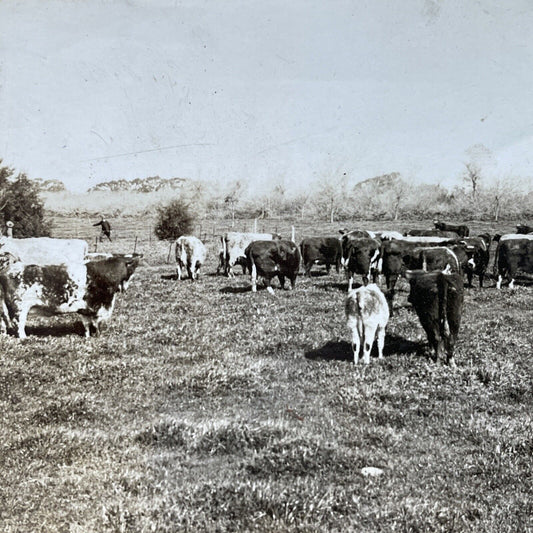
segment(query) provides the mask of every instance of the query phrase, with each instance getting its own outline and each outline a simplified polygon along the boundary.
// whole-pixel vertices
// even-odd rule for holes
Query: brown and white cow
[[[246,257],[245,251],[248,245],[255,241],[267,241],[275,239],[282,239],[278,234],[262,233],[226,232],[221,238],[222,252],[222,258],[224,265],[225,274],[229,277],[234,277],[233,267],[239,262],[243,267],[243,273],[245,273]]]
[[[29,265],[19,261],[11,264],[0,272],[0,284],[3,290],[5,302],[11,321],[17,325],[17,334],[19,338],[26,338],[25,329],[28,313],[32,310],[45,316],[67,313],[79,313],[85,328],[85,336],[90,336],[93,330],[97,336],[100,331],[100,323],[107,320],[111,317],[115,303],[116,295],[120,291],[120,286],[129,280],[138,263],[137,258],[127,263],[117,258],[112,258],[98,261],[81,262],[53,265]]]
[[[369,284],[350,291],[345,301],[345,311],[347,322],[347,326],[352,332],[352,348],[354,356],[354,363],[358,364],[361,341],[363,342],[363,362],[369,365],[371,349],[377,334],[378,357],[383,359],[383,349],[385,341],[385,330],[389,317],[389,308],[385,296],[376,284]]]
[[[515,281],[519,278],[525,279],[529,281],[533,280],[533,235],[515,234],[506,234],[500,238],[496,252],[494,267],[494,273],[498,275],[496,288],[500,289],[503,281],[509,281],[509,288],[513,290]]]
[[[257,277],[260,276],[264,278],[267,289],[273,295],[273,290],[270,284],[271,279],[277,276],[279,280],[282,290],[285,284],[285,278],[290,279],[291,287],[294,290],[300,264],[300,252],[297,245],[291,241],[278,239],[271,241],[255,241],[249,244],[245,251],[247,262],[247,266],[251,273],[252,291],[256,293],[257,287]]]
[[[316,264],[325,264],[327,273],[330,274],[331,265],[335,265],[336,271],[339,274],[342,257],[342,245],[338,238],[334,237],[307,237],[302,240],[300,247],[303,267],[305,271],[305,275],[309,276],[312,267]]]
[[[419,270],[407,271],[406,276],[410,284],[409,302],[413,305],[415,311],[428,338],[429,344],[433,351],[435,362],[446,353],[446,360],[451,366],[455,366],[453,355],[461,320],[464,293],[463,274],[446,271],[427,272]]]
[[[175,252],[178,280],[182,280],[182,270],[186,270],[188,275],[191,280],[197,280],[201,266],[205,263],[207,252],[206,248],[202,241],[196,237],[192,236],[181,236],[177,239]]]

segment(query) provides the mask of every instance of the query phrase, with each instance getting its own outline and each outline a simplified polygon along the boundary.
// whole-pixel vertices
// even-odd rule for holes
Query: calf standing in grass
[[[198,276],[200,267],[205,263],[206,255],[206,247],[199,239],[193,236],[182,236],[177,239],[175,252],[176,258],[178,280],[181,280],[182,276],[182,269],[186,269],[189,277],[192,280],[196,280]]]
[[[363,339],[363,360],[365,364],[369,364],[372,345],[377,334],[378,358],[382,358],[385,339],[385,330],[389,317],[389,308],[385,296],[376,284],[370,284],[354,290],[350,290],[345,302],[345,309],[348,328],[352,330],[352,347],[354,355],[354,363],[358,364],[361,339]]]

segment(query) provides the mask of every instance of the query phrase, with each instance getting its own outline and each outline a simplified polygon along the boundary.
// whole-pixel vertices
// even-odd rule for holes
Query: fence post
[[[94,250],[95,254],[97,252],[98,240],[98,236],[96,236],[95,239],[95,246]]]

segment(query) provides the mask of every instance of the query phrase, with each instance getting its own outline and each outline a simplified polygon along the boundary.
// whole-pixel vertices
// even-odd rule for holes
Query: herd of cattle
[[[277,276],[282,288],[288,278],[293,289],[301,267],[307,276],[315,264],[324,264],[328,274],[334,265],[337,272],[344,268],[348,281],[348,296],[345,303],[347,322],[352,332],[353,360],[358,361],[362,340],[363,360],[368,363],[373,342],[377,334],[378,354],[382,356],[385,328],[392,312],[397,281],[402,276],[408,279],[410,286],[409,300],[420,319],[436,358],[446,355],[447,361],[453,365],[453,353],[461,318],[465,274],[470,288],[475,274],[481,288],[488,273],[491,241],[498,241],[493,271],[499,289],[505,280],[512,289],[516,279],[533,279],[533,226],[518,225],[516,233],[493,237],[487,234],[470,236],[469,227],[434,221],[435,228],[409,231],[405,235],[392,231],[341,230],[341,237],[307,237],[297,246],[293,240],[284,240],[277,234],[228,232],[222,236],[217,272],[233,277],[236,264],[251,275],[252,291],[257,291],[257,277],[262,277],[268,291],[272,293],[271,280]],[[32,310],[43,314],[78,313],[84,325],[86,336],[100,333],[100,323],[111,317],[117,295],[125,288],[143,256],[136,254],[90,254],[85,240],[39,238],[17,239],[0,237],[0,333],[12,330],[22,339],[26,336],[25,328],[28,312]],[[175,252],[178,280],[186,274],[196,280],[207,255],[205,245],[194,236],[182,236],[176,242]],[[386,296],[377,285],[379,275],[385,276]],[[355,276],[362,276],[362,286],[352,291]]]

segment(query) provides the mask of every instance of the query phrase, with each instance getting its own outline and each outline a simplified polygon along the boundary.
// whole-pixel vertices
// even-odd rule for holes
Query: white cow
[[[189,277],[192,280],[197,279],[200,267],[205,263],[207,252],[205,245],[197,238],[193,236],[182,236],[177,239],[175,253],[176,259],[178,280],[182,280],[182,269],[186,269]]]
[[[0,252],[8,252],[16,256],[23,262],[27,264],[56,264],[72,262],[84,263],[83,262],[88,252],[88,245],[86,241],[79,239],[58,239],[45,237],[16,239],[14,238],[0,237]]]
[[[349,292],[345,302],[345,310],[348,328],[352,330],[352,346],[354,357],[354,364],[358,363],[361,344],[361,339],[363,342],[363,360],[365,364],[370,364],[370,355],[371,349],[377,334],[378,355],[380,359],[383,357],[383,350],[385,339],[385,330],[389,317],[389,308],[385,297],[383,293],[375,283],[360,287]]]

